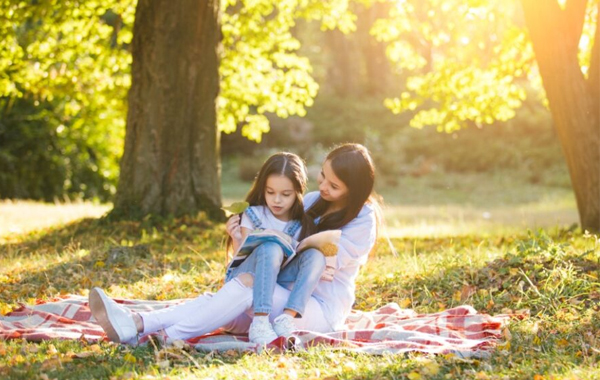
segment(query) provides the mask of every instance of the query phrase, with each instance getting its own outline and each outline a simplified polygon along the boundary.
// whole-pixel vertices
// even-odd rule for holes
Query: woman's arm
[[[373,248],[375,244],[377,236],[377,225],[375,211],[368,205],[363,208],[356,218],[341,228],[342,234],[338,243],[337,268],[344,267],[350,265],[361,265],[366,263],[368,255]]]

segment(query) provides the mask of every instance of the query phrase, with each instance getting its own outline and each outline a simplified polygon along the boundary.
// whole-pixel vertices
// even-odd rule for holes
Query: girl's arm
[[[240,215],[235,215],[230,217],[226,224],[226,229],[227,233],[231,236],[232,240],[232,244],[234,252],[237,250],[250,231],[251,230],[245,227],[241,227],[240,222]]]

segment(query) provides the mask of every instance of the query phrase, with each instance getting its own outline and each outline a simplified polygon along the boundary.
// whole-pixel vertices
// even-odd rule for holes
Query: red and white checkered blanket
[[[408,309],[402,309],[394,302],[376,310],[368,312],[353,311],[346,322],[347,330],[323,334],[307,331],[297,331],[301,348],[322,345],[354,351],[374,354],[416,352],[440,354],[454,354],[462,357],[487,356],[502,335],[501,331],[511,317],[506,315],[494,316],[479,313],[470,306],[461,306],[431,314],[418,314]],[[89,341],[105,339],[103,331],[91,316],[86,297],[73,295],[55,299],[50,302],[40,302],[34,306],[24,305],[4,316],[0,316],[0,339],[23,339],[31,341],[39,341],[49,339],[75,339],[84,338]],[[247,337],[224,334],[218,332],[189,340],[198,350],[211,351],[241,350],[259,352],[261,347],[249,342]],[[124,300],[115,300],[133,311],[149,311],[171,306],[185,300],[162,301]],[[276,350],[283,350],[285,343],[282,337],[267,346]],[[148,338],[144,338],[139,342],[143,343]]]

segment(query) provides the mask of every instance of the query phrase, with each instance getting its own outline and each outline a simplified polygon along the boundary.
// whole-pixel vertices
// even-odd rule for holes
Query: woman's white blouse
[[[328,322],[334,330],[342,329],[345,321],[350,312],[355,300],[355,281],[361,266],[367,262],[368,256],[376,243],[377,230],[376,213],[371,205],[365,203],[357,217],[341,228],[342,234],[338,245],[337,266],[332,282],[320,281],[312,295],[320,302]],[[319,192],[312,192],[305,195],[304,200],[304,206],[307,211],[320,197]]]

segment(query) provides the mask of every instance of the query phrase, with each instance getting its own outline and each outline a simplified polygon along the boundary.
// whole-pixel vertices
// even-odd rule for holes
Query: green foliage
[[[130,23],[132,19],[132,9],[117,2],[83,2],[39,1],[32,5],[21,1],[3,0],[1,5],[0,32],[0,103],[2,118],[0,129],[2,157],[0,163],[2,170],[0,193],[1,197],[23,197],[49,200],[61,196],[96,197],[106,201],[113,193],[118,174],[118,158],[121,154],[124,131],[125,97],[130,84],[129,69],[131,57],[126,48],[131,39]]]
[[[84,1],[41,0],[31,3],[15,0],[0,0],[0,104],[2,108],[2,168],[13,169],[18,165],[20,174],[3,172],[0,195],[4,197],[28,197],[47,199],[67,194],[86,197],[97,196],[106,201],[113,194],[118,174],[118,159],[122,152],[126,111],[126,95],[131,82],[130,69],[132,58],[129,48],[135,16],[136,0]],[[320,21],[323,29],[339,28],[346,31],[354,29],[354,16],[348,9],[349,0],[322,1],[223,0],[221,9],[223,41],[218,123],[221,130],[230,133],[240,126],[245,137],[258,142],[270,128],[265,113],[275,113],[281,117],[306,114],[305,107],[311,105],[319,87],[311,76],[312,67],[307,59],[297,54],[300,44],[291,34],[297,18]],[[25,149],[32,157],[25,160],[16,159]],[[29,131],[33,124],[23,121],[34,119],[37,127],[35,132]],[[37,177],[25,174],[41,172],[47,173]],[[40,144],[43,140],[51,147],[47,150]]]
[[[349,0],[323,1],[279,0],[223,0],[222,26],[224,51],[220,65],[221,91],[218,102],[219,110],[218,123],[221,130],[226,133],[233,133],[241,124],[242,135],[257,142],[261,141],[263,134],[268,132],[270,128],[266,113],[273,113],[283,118],[293,115],[305,116],[306,111],[305,107],[310,107],[318,90],[318,85],[311,76],[312,67],[308,59],[299,55],[300,42],[291,34],[297,19],[320,20],[324,29],[339,28],[343,30],[352,30],[354,17],[348,9]]]
[[[116,153],[113,145],[119,136],[108,135],[83,123],[81,119],[69,119],[59,113],[61,106],[58,100],[40,102],[25,98],[16,98],[9,103],[6,99],[0,99],[0,108],[10,108],[0,122],[0,197],[5,198],[17,198],[40,199],[48,201],[65,196],[72,199],[95,198],[105,201],[114,193],[118,170],[116,163]]]
[[[389,18],[379,20],[371,31],[377,39],[388,43],[387,57],[402,71],[410,73],[405,90],[398,97],[386,99],[385,105],[395,113],[410,112],[413,116],[409,124],[417,129],[431,124],[441,131],[452,132],[462,127],[474,124],[481,125],[512,119],[525,98],[524,84],[533,64],[534,56],[524,28],[515,23],[519,3],[494,0],[482,1],[429,0],[425,2],[406,1],[391,10]]]

